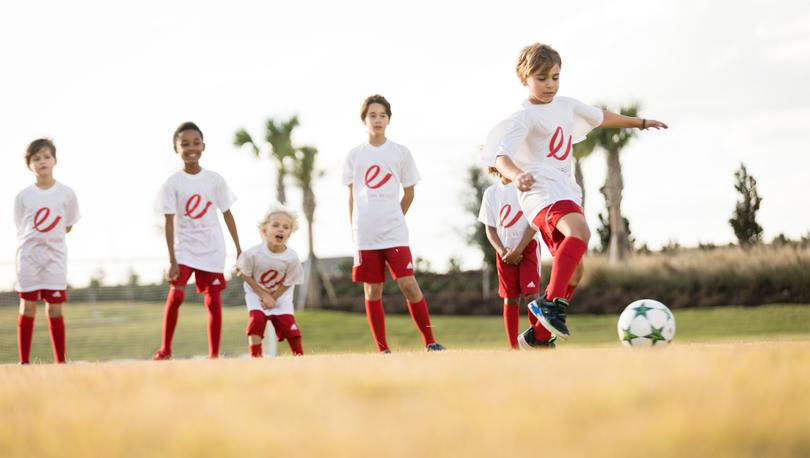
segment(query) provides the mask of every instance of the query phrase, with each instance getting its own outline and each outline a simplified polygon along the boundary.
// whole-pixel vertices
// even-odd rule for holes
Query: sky
[[[3,2],[0,13],[0,171],[0,290],[13,286],[16,233],[12,217],[14,196],[35,179],[22,160],[25,145],[42,135],[53,138],[59,151],[55,177],[75,190],[84,216],[69,236],[69,282],[79,287],[100,269],[115,283],[132,267],[143,280],[155,281],[168,266],[160,216],[153,212],[153,199],[164,180],[183,165],[172,149],[171,135],[178,124],[191,119],[203,129],[207,147],[200,164],[223,175],[239,199],[232,208],[244,249],[261,242],[255,225],[275,197],[275,170],[271,162],[233,145],[234,132],[243,127],[261,139],[266,118],[285,119],[296,113],[301,121],[294,142],[319,148],[318,167],[325,172],[316,182],[315,251],[321,257],[348,256],[353,252],[345,188],[341,186],[341,167],[348,151],[368,138],[358,115],[363,98],[377,92],[387,97],[394,110],[387,137],[410,148],[422,176],[408,218],[413,253],[441,271],[454,256],[470,269],[480,266],[481,254],[463,236],[476,219],[464,210],[467,168],[477,164],[478,150],[491,127],[517,108],[527,93],[515,75],[514,64],[521,47],[537,41],[553,45],[563,58],[560,94],[615,108],[635,102],[642,104],[641,116],[669,123],[669,131],[643,131],[622,153],[625,190],[622,206],[636,239],[654,249],[667,244],[727,243],[736,240],[728,222],[735,205],[734,172],[742,162],[756,179],[763,204],[758,215],[766,241],[781,233],[793,239],[810,232],[810,155],[806,154],[810,120],[810,3],[798,1],[599,1],[557,2],[505,0],[499,2],[425,1],[263,2],[149,1],[128,3],[78,0],[73,2]],[[586,216],[594,230],[605,201],[597,190],[605,180],[605,154],[597,153],[585,161]],[[307,253],[305,232],[293,234],[290,245],[304,258]],[[289,183],[289,205],[300,209],[300,193]],[[233,245],[228,241],[228,265],[235,263]]]

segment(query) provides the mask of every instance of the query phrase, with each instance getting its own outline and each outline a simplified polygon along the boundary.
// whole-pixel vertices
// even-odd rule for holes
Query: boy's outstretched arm
[[[535,181],[534,177],[530,174],[524,171],[515,164],[509,156],[502,155],[497,157],[495,165],[501,175],[513,182],[520,191],[528,191],[534,185]]]
[[[223,212],[223,215],[226,225],[233,240],[237,251],[236,255],[237,260],[241,254],[241,248],[240,244],[237,230],[234,218],[231,211],[227,210],[228,211]]]
[[[414,186],[410,186],[402,188],[404,189],[403,197],[400,203],[403,215],[406,214],[414,199],[415,195]]]
[[[656,120],[633,117],[630,117],[604,110],[603,111],[604,115],[603,122],[597,127],[602,128],[638,128],[643,130],[650,128],[660,129],[662,128],[667,129],[668,127],[665,123]]]

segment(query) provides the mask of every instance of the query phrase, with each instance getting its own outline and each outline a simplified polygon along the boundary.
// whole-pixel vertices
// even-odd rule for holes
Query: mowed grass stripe
[[[97,361],[120,359],[148,359],[160,344],[163,309],[162,304],[136,304],[105,303],[96,305],[70,304],[66,307],[68,356],[70,360]],[[810,335],[810,308],[806,305],[777,305],[755,307],[724,307],[676,310],[676,343],[739,340],[775,339]],[[374,348],[365,316],[361,314],[308,310],[295,315],[302,329],[305,352],[309,354],[373,352]],[[501,316],[433,316],[432,320],[434,333],[438,340],[449,348],[462,349],[506,349],[506,339]],[[187,303],[182,306],[173,349],[176,359],[207,355],[207,313],[200,303]],[[569,318],[572,336],[566,346],[603,344],[618,345],[615,326],[618,316],[574,315]],[[242,307],[223,308],[223,328],[221,350],[222,356],[239,357],[246,353],[245,327],[247,314]],[[388,314],[386,320],[389,342],[395,351],[413,351],[422,349],[421,339],[409,316]],[[0,364],[17,362],[16,333],[17,309],[12,307],[0,308]],[[32,361],[52,362],[46,315],[40,307],[35,326]],[[278,350],[281,355],[289,354],[286,343],[281,343]],[[522,310],[521,329],[529,325]],[[269,328],[267,336],[273,335]]]

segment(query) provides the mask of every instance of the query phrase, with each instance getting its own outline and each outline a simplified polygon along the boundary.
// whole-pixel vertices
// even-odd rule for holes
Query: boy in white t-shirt
[[[595,128],[668,128],[663,122],[620,115],[585,104],[575,99],[557,96],[561,65],[560,55],[548,45],[536,43],[523,49],[518,59],[516,70],[522,84],[528,88],[529,95],[522,108],[509,118],[496,151],[487,158],[488,165],[495,166],[503,176],[514,182],[519,191],[519,201],[525,215],[542,236],[553,258],[551,277],[544,296],[529,305],[529,309],[538,319],[538,324],[522,333],[521,338],[533,347],[537,341],[534,336],[544,328],[563,339],[569,336],[566,320],[567,309],[576,284],[569,282],[579,267],[581,259],[587,249],[590,232],[581,207],[581,190],[572,176],[572,144],[583,140],[588,132]]]
[[[422,337],[427,351],[445,350],[433,337],[427,305],[414,275],[413,262],[410,250],[405,215],[414,198],[414,187],[420,177],[410,152],[406,147],[388,140],[384,134],[391,118],[391,106],[385,98],[379,95],[372,95],[365,100],[362,106],[360,117],[368,130],[369,140],[351,150],[344,164],[343,185],[349,187],[349,210],[354,239],[357,249],[352,275],[354,282],[363,282],[367,317],[378,351],[382,353],[391,353],[386,338],[382,296],[386,262],[393,278],[406,298],[411,315]],[[400,188],[404,188],[404,194],[400,201]]]
[[[49,327],[55,363],[65,363],[65,329],[62,306],[66,301],[66,267],[67,249],[65,237],[80,217],[77,199],[73,190],[53,178],[53,169],[57,163],[55,146],[50,139],[37,139],[27,146],[25,157],[26,165],[35,174],[36,183],[22,190],[15,198],[14,219],[17,231],[16,271],[17,277],[16,290],[20,300],[20,315],[18,321],[18,347],[20,364],[29,364],[30,353],[37,302],[42,299],[46,304],[46,311],[49,317]]]
[[[245,300],[249,313],[248,323],[246,331],[249,343],[249,351],[252,357],[262,358],[262,342],[267,321],[272,323],[278,341],[287,340],[293,355],[298,356],[303,355],[301,332],[294,318],[293,295],[294,285],[303,283],[303,269],[297,253],[286,245],[290,235],[300,227],[296,215],[279,204],[275,204],[257,226],[265,243],[249,248],[238,259],[237,266],[244,279]]]
[[[525,297],[535,299],[539,291],[540,278],[539,249],[536,238],[536,232],[530,225],[519,206],[516,187],[493,167],[489,167],[488,172],[500,181],[485,190],[479,213],[479,221],[485,225],[487,238],[496,252],[496,265],[499,283],[498,294],[504,299],[503,312],[505,328],[509,345],[514,350],[520,346],[532,348],[518,338],[520,300]],[[554,338],[547,330],[543,336],[537,336],[537,345],[554,349]],[[529,312],[529,323],[534,325],[537,319]]]
[[[161,347],[154,355],[153,359],[160,360],[170,359],[172,340],[177,321],[179,308],[183,301],[185,287],[192,273],[194,274],[197,292],[205,294],[204,304],[209,313],[208,329],[209,345],[209,358],[218,358],[221,332],[221,291],[227,286],[224,275],[225,259],[225,243],[218,217],[217,210],[221,211],[237,252],[237,259],[241,252],[236,225],[230,208],[236,199],[224,179],[217,173],[200,167],[199,160],[205,148],[202,131],[191,121],[180,125],[174,133],[173,148],[185,165],[183,169],[170,176],[160,190],[156,204],[156,211],[165,215],[165,232],[170,262],[168,277],[171,284],[166,304]]]

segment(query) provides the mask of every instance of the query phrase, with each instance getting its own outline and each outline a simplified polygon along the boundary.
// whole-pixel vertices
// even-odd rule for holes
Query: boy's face
[[[385,107],[381,104],[377,103],[373,103],[369,105],[365,120],[365,124],[368,129],[369,134],[374,135],[384,135],[390,120],[388,116]]]
[[[556,64],[544,72],[539,70],[531,74],[527,79],[523,80],[523,84],[529,88],[529,100],[533,103],[547,104],[551,102],[559,89],[560,66]]]
[[[48,176],[52,174],[56,161],[55,157],[49,147],[43,147],[30,157],[28,164],[29,169],[39,176]]]
[[[270,216],[268,221],[263,228],[263,232],[266,240],[272,246],[281,246],[285,245],[291,234],[293,226],[293,221],[289,216],[283,213],[278,213]]]
[[[202,153],[205,149],[205,145],[199,132],[195,130],[185,130],[180,133],[175,141],[174,146],[176,153],[178,153],[186,166],[197,166]]]

